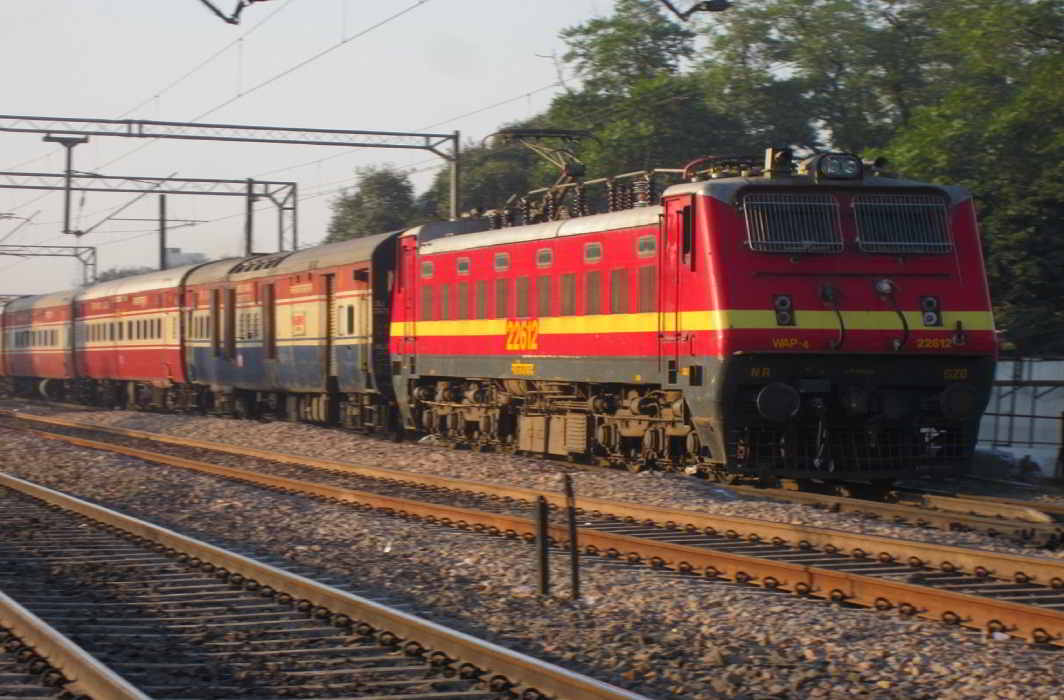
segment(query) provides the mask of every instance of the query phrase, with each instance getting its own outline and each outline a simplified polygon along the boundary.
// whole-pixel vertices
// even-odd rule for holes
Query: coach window
[[[574,273],[561,275],[561,316],[567,316],[575,315],[575,279],[576,277]]]
[[[485,280],[476,281],[476,319],[483,319],[487,318],[487,306],[486,302],[487,292],[486,293],[487,284]]]
[[[347,333],[348,336],[354,335],[354,305],[352,304],[346,307]]]
[[[655,311],[657,307],[657,271],[656,267],[651,265],[639,267],[638,274],[638,311],[642,313]]]
[[[497,272],[503,272],[508,270],[510,265],[510,257],[509,253],[496,253],[494,256],[494,270]]]
[[[116,337],[116,331],[114,322],[109,323],[109,341],[115,341]]]
[[[591,270],[586,273],[586,300],[585,313],[589,315],[601,313],[601,274],[599,270]]]
[[[122,321],[117,321],[117,340],[122,341],[124,338],[124,325]]]
[[[421,278],[432,278],[434,273],[434,263],[431,261],[423,261],[421,265]]]
[[[537,305],[537,315],[541,317],[552,315],[550,306],[551,298],[550,294],[551,284],[551,277],[544,275],[537,278],[536,283]]]
[[[652,235],[638,237],[637,244],[637,256],[641,258],[651,257],[655,255],[656,251],[656,238]]]
[[[584,244],[584,263],[593,264],[599,262],[602,258],[603,253],[602,244],[597,242]]]
[[[628,313],[628,269],[618,269],[611,272],[611,313]]]
[[[441,307],[440,320],[450,320],[450,284],[442,284],[440,287],[440,303]]]
[[[547,248],[543,248],[536,251],[536,265],[540,268],[549,268],[553,261],[553,253],[551,249]]]
[[[495,318],[505,318],[509,310],[509,295],[510,279],[497,279],[495,285]]]
[[[469,319],[469,286],[468,282],[459,282],[457,285],[457,318],[463,320]]]
[[[421,288],[422,292],[420,320],[429,321],[433,320],[433,288],[429,285],[423,285]]]
[[[471,265],[469,257],[461,257],[457,259],[456,266],[457,274],[464,276],[469,274]]]
[[[516,316],[519,318],[525,318],[529,317],[529,278],[526,276],[517,277],[516,284]]]

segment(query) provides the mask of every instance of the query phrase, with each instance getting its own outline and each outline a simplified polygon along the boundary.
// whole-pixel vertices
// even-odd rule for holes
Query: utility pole
[[[42,138],[46,142],[54,142],[63,145],[66,150],[64,217],[63,233],[81,236],[81,232],[72,231],[70,226],[72,183],[72,153],[75,146],[88,142],[88,136],[79,137],[67,136],[55,136],[48,134]]]
[[[245,256],[251,256],[253,253],[254,216],[255,188],[255,180],[248,177],[247,181],[245,223],[245,239],[244,252]]]
[[[168,268],[167,259],[167,225],[166,198],[166,194],[159,194],[159,270],[164,270]]]

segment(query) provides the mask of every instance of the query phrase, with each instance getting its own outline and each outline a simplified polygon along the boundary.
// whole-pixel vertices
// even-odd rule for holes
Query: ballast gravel
[[[1014,641],[986,639],[974,632],[878,612],[846,608],[758,589],[669,575],[590,558],[583,559],[582,599],[569,601],[565,557],[554,557],[555,598],[537,596],[531,548],[508,541],[426,526],[98,452],[0,429],[0,469],[249,554],[278,556],[359,591],[404,601],[409,611],[594,676],[652,698],[987,698],[1063,699],[1064,656]],[[178,432],[203,439],[239,441],[261,447],[305,451],[336,458],[390,460],[389,466],[428,464],[453,477],[486,479],[497,456],[465,454],[414,445],[391,445],[302,426],[152,416],[108,414],[105,420],[125,427]],[[712,490],[699,485],[672,485],[669,479],[621,474],[635,484],[625,487],[635,498],[670,498],[666,488],[714,504]],[[554,487],[558,468],[533,460],[510,460],[541,488]],[[576,473],[578,488],[593,495],[619,497],[616,491],[594,493],[593,487],[610,488],[604,476]]]
[[[737,494],[724,487],[684,475],[659,472],[631,473],[617,469],[577,468],[564,462],[502,454],[470,452],[423,442],[391,442],[384,439],[297,423],[240,421],[219,418],[124,411],[57,411],[50,407],[31,404],[19,406],[26,413],[38,412],[88,424],[131,429],[294,454],[461,479],[490,482],[544,491],[561,491],[561,473],[570,473],[578,495],[728,516],[734,516],[844,530],[848,532],[946,544],[1009,553],[1064,559],[1064,550],[1054,552],[1024,546],[973,532],[948,532],[868,519],[857,514],[834,513],[799,504],[780,503]]]

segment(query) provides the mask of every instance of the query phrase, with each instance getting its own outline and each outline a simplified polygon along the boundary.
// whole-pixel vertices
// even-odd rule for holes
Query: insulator
[[[636,207],[641,207],[649,205],[650,201],[650,180],[649,175],[644,175],[637,178],[632,184],[633,201],[632,205]]]
[[[532,203],[526,198],[521,198],[519,203],[522,219],[521,224],[527,224],[532,223]]]
[[[556,197],[554,192],[545,193],[543,200],[543,207],[544,219],[547,221],[552,221],[556,219],[557,208],[556,207]]]
[[[502,216],[502,220],[501,227],[512,227],[515,223],[515,212],[511,207],[507,207],[503,209]]]
[[[606,191],[607,209],[610,213],[618,210],[618,203],[617,199],[618,195],[616,185],[612,179],[606,181]]]
[[[574,196],[573,209],[575,213],[575,216],[584,216],[588,214],[586,193],[582,185],[577,185],[574,189]]]
[[[505,225],[504,223],[508,210],[501,211],[494,209],[490,217],[490,225],[492,229],[497,229],[501,228]]]

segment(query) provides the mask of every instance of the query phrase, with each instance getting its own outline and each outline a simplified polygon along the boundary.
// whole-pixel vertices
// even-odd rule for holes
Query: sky
[[[565,50],[559,31],[611,12],[612,0],[270,0],[248,6],[237,27],[219,20],[198,0],[5,0],[0,11],[0,45],[5,65],[1,114],[18,116],[182,121],[334,129],[447,133],[460,130],[463,143],[478,143],[503,124],[542,112],[559,89],[559,57]],[[428,151],[130,138],[94,136],[73,150],[73,169],[111,176],[273,180],[298,184],[300,247],[322,240],[336,194],[354,184],[356,167],[389,164],[408,169],[419,192],[445,162]],[[93,231],[80,237],[63,234],[63,192],[0,188],[0,244],[95,246],[99,269],[157,265],[158,195],[73,193],[71,229]],[[168,195],[169,246],[215,258],[241,253],[243,241],[245,201],[240,197]],[[82,266],[72,258],[0,256],[0,295],[42,293],[73,287],[81,282]],[[44,134],[0,132],[0,172],[63,173],[65,149],[42,140]],[[256,204],[256,252],[277,250],[276,208],[267,201]],[[238,0],[212,0],[222,10],[230,13]],[[0,174],[0,184],[16,181]]]

